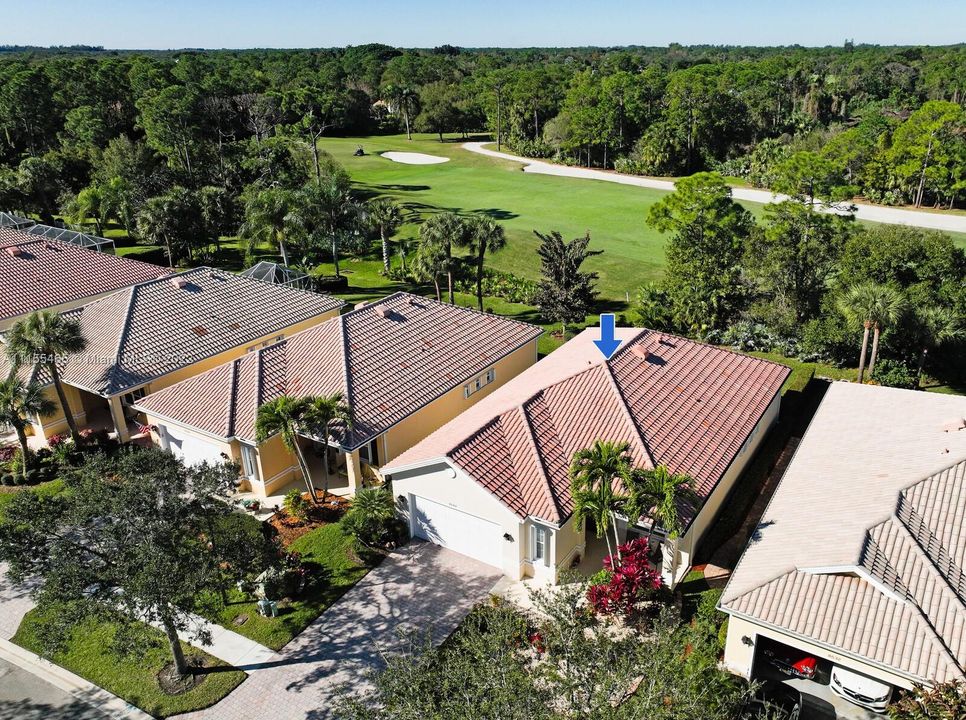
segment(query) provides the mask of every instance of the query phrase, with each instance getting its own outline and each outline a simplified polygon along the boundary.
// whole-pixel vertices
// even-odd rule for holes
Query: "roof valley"
[[[237,411],[236,406],[236,395],[238,383],[239,366],[242,358],[236,358],[231,363],[229,388],[227,408],[227,420],[226,424],[228,437],[233,437],[235,434],[235,428]]]

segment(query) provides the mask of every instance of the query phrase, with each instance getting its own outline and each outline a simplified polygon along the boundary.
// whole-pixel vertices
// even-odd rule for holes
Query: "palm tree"
[[[597,539],[604,537],[607,547],[609,556],[613,557],[614,551],[607,531],[611,524],[613,517],[613,498],[609,496],[607,490],[601,488],[596,491],[587,490],[574,493],[574,515],[577,529],[583,531],[588,519],[594,524]],[[617,538],[615,525],[615,539]]]
[[[354,233],[359,229],[362,207],[352,196],[347,176],[337,173],[323,175],[318,183],[304,188],[301,194],[311,206],[311,214],[318,233],[330,246],[336,278],[341,277],[339,262],[340,247],[343,237]]]
[[[384,271],[387,275],[390,271],[388,238],[397,230],[402,221],[402,215],[400,206],[389,198],[384,197],[375,199],[368,204],[367,210],[370,221],[374,227],[378,228],[381,240]]]
[[[104,230],[103,226],[106,219],[106,198],[100,187],[96,182],[80,190],[72,202],[68,203],[67,213],[69,221],[77,225],[87,225],[89,220],[93,220],[94,231],[95,235],[103,235]]]
[[[323,460],[324,480],[323,501],[327,495],[329,484],[328,461],[328,444],[333,425],[341,423],[347,430],[352,428],[352,410],[345,402],[341,392],[326,396],[319,396],[306,398],[306,409],[304,420],[306,428],[316,435],[321,437],[326,449],[326,455]]]
[[[606,531],[612,523],[617,546],[617,559],[621,561],[616,515],[627,499],[614,488],[616,484],[619,488],[631,473],[631,462],[629,454],[629,444],[597,440],[591,447],[580,450],[574,454],[570,469],[571,489],[576,505],[587,507],[578,516],[578,528],[583,529],[583,517],[590,517],[594,520],[598,537],[606,536]]]
[[[672,473],[665,465],[659,465],[652,470],[633,470],[626,481],[630,499],[626,502],[627,515],[632,522],[636,522],[638,518],[646,516],[651,519],[651,532],[657,524],[665,530],[670,538],[677,538],[683,528],[679,508],[684,504],[695,503],[700,499],[695,490],[695,480],[686,474]]]
[[[163,196],[148,198],[142,206],[137,215],[136,222],[138,235],[144,239],[155,245],[164,245],[169,262],[169,268],[174,268],[173,248],[172,241],[176,231],[173,225],[173,220],[166,201]]]
[[[928,306],[924,308],[917,308],[915,312],[919,328],[922,334],[922,347],[917,375],[917,386],[921,385],[928,353],[946,342],[966,338],[966,327],[961,316],[952,308],[940,306]]]
[[[22,472],[24,480],[27,480],[29,452],[26,431],[30,417],[38,417],[52,414],[56,409],[56,405],[44,395],[42,386],[34,383],[27,384],[12,374],[0,382],[0,425],[7,425],[15,429],[22,453]]]
[[[430,254],[442,261],[440,269],[446,274],[449,300],[450,304],[455,304],[453,281],[455,263],[452,252],[453,247],[467,247],[471,241],[468,223],[456,214],[451,212],[446,212],[431,216],[420,226],[420,239],[421,247],[426,247],[428,256]]]
[[[289,262],[286,238],[291,226],[289,215],[294,199],[292,191],[280,188],[267,188],[250,196],[245,206],[245,219],[240,229],[240,236],[247,241],[247,254],[251,256],[258,244],[262,242],[277,244],[284,265],[288,266]]]
[[[258,408],[256,419],[256,439],[260,442],[279,434],[285,447],[296,456],[307,489],[313,502],[317,504],[315,490],[311,480],[308,466],[298,441],[298,430],[303,426],[308,410],[308,399],[284,395],[262,405]]]
[[[408,140],[412,141],[411,122],[411,116],[415,110],[418,98],[418,92],[411,87],[404,85],[389,85],[382,91],[385,98],[396,104],[397,108],[403,115],[405,123],[407,136]]]
[[[7,336],[7,353],[13,365],[19,367],[31,362],[36,366],[42,366],[48,371],[66,419],[73,442],[79,446],[80,438],[74,417],[65,393],[56,362],[58,357],[83,352],[87,346],[87,342],[76,319],[65,317],[54,312],[41,310],[32,313],[13,325]]]
[[[482,286],[484,271],[485,256],[487,252],[492,252],[502,249],[506,244],[506,238],[503,227],[491,218],[484,216],[477,216],[470,221],[470,233],[471,245],[477,256],[477,269],[476,286],[479,311],[484,311]]]
[[[873,333],[873,342],[868,367],[869,375],[873,372],[878,350],[880,333],[883,327],[897,321],[904,309],[904,298],[899,291],[889,286],[871,282],[865,282],[849,287],[839,299],[838,304],[841,312],[852,322],[861,321],[864,329],[861,353],[859,363],[858,382],[862,383],[864,379],[866,353],[870,328]]]

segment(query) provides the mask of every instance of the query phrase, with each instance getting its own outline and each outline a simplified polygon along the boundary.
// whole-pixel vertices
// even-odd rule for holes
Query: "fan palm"
[[[402,221],[402,213],[399,205],[390,199],[385,197],[375,199],[368,204],[367,211],[370,222],[374,227],[378,228],[381,241],[384,271],[387,275],[390,271],[388,238],[396,231]]]
[[[339,261],[340,249],[343,240],[357,232],[361,223],[362,208],[352,195],[348,178],[342,173],[325,174],[318,183],[306,187],[299,193],[310,206],[310,212],[318,234],[324,242],[328,242],[331,251],[336,277],[341,277]]]
[[[317,501],[308,466],[298,440],[298,431],[304,424],[309,404],[308,399],[295,397],[286,395],[279,397],[260,406],[257,411],[255,427],[257,440],[261,442],[275,435],[279,435],[285,447],[295,455],[307,489],[313,502]]]
[[[862,322],[864,328],[862,345],[859,363],[858,382],[862,383],[864,379],[866,354],[870,328],[873,334],[872,350],[869,358],[868,369],[869,375],[873,372],[877,355],[881,330],[886,326],[895,323],[901,315],[905,305],[904,298],[899,291],[889,286],[871,282],[864,282],[848,288],[840,298],[838,303],[840,311],[852,322]]]
[[[30,417],[50,415],[56,410],[56,405],[45,396],[42,386],[33,383],[27,384],[12,374],[0,382],[0,424],[13,427],[17,435],[22,455],[22,474],[26,482],[28,470],[29,453],[26,430]]]
[[[479,311],[484,311],[482,285],[484,273],[485,256],[487,252],[492,252],[502,249],[506,244],[506,238],[503,227],[491,218],[479,215],[470,222],[470,232],[471,246],[477,255],[476,280],[476,291]]]
[[[684,505],[697,503],[700,498],[695,491],[695,480],[686,474],[673,473],[663,464],[651,470],[633,470],[626,481],[629,497],[626,506],[628,517],[633,521],[645,516],[651,518],[651,531],[657,525],[663,528],[670,538],[677,538],[683,529],[680,508]]]
[[[930,350],[939,347],[946,342],[966,338],[966,327],[962,318],[953,308],[938,306],[928,306],[916,310],[916,318],[923,337],[920,358],[917,375],[917,385],[921,383],[925,367],[927,356]]]
[[[631,472],[631,463],[628,443],[596,440],[591,447],[580,450],[574,454],[570,470],[571,488],[575,503],[575,513],[578,518],[578,527],[583,529],[585,519],[590,518],[594,520],[598,537],[605,536],[607,530],[612,524],[617,547],[617,559],[621,560],[616,516],[627,499],[614,488],[622,486]]]
[[[269,188],[257,192],[248,199],[245,206],[245,219],[240,229],[240,235],[247,243],[246,253],[250,257],[259,243],[277,244],[284,265],[288,266],[289,262],[286,239],[290,226],[289,214],[292,208],[294,197],[291,191],[280,188]]]
[[[334,425],[339,424],[348,430],[352,428],[352,409],[345,403],[342,393],[336,393],[331,395],[310,397],[305,399],[305,405],[304,426],[314,434],[320,436],[326,448],[326,456],[323,460],[324,480],[323,499],[327,496],[329,485],[328,460],[328,442]]]
[[[447,284],[449,300],[451,304],[455,303],[453,282],[455,263],[452,252],[454,247],[467,247],[471,241],[469,225],[464,219],[451,212],[434,215],[426,220],[421,226],[419,231],[421,248],[427,256],[431,255],[440,260],[438,269],[447,276]]]
[[[54,386],[73,441],[76,445],[80,445],[80,438],[74,416],[67,399],[56,362],[57,358],[82,352],[86,349],[87,343],[78,321],[51,311],[35,311],[13,325],[7,336],[7,353],[13,365],[17,367],[30,363],[46,369]]]

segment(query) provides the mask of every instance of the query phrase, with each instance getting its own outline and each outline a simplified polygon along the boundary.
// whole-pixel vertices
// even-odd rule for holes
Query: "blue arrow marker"
[[[595,340],[594,343],[605,357],[608,361],[620,345],[621,341],[615,338],[615,315],[609,314],[600,314],[600,322],[601,336],[599,340]]]

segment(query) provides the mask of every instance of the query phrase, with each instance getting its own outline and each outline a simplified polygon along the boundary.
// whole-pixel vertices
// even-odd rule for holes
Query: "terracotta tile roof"
[[[599,330],[587,330],[387,465],[383,471],[390,473],[448,458],[521,517],[532,516],[558,523],[567,520],[573,509],[568,472],[572,454],[599,439],[629,442],[634,462],[642,468],[662,464],[696,478],[700,496],[709,495],[783,384],[790,370],[784,366],[655,331],[618,327],[617,336],[624,344],[607,362],[592,343]]]
[[[531,325],[398,292],[373,305],[365,306],[291,337],[280,343],[234,361],[232,372],[220,367],[150,395],[138,404],[146,411],[222,438],[235,437],[254,442],[256,409],[262,404],[281,395],[325,395],[341,392],[354,410],[354,429],[340,441],[348,448],[359,447],[435,399],[474,378],[503,357],[539,337],[543,330]],[[217,413],[204,406],[212,396],[225,403]],[[238,378],[233,391],[226,390],[231,376]]]
[[[118,394],[180,368],[284,330],[292,325],[340,308],[344,304],[333,297],[270,284],[226,272],[203,267],[166,278],[131,286],[63,314],[78,319],[87,341],[87,350],[61,362],[61,375],[67,383],[104,395]],[[49,381],[44,370],[35,378],[43,383]]]
[[[18,316],[40,309],[53,307],[113,291],[123,287],[161,277],[170,273],[168,269],[153,265],[86,249],[78,246],[36,237],[12,228],[0,228],[0,310],[0,319]],[[17,248],[21,254],[12,255],[10,248]]]
[[[919,682],[964,679],[966,656],[966,398],[847,383],[832,384],[760,522],[756,537],[747,547],[722,597],[723,609],[786,630],[817,643],[885,667]]]

